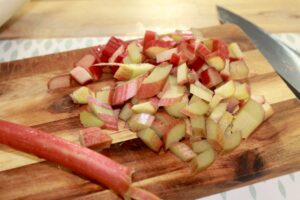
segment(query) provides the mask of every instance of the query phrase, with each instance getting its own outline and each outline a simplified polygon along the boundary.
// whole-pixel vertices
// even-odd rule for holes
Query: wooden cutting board
[[[205,37],[218,37],[228,42],[237,41],[245,53],[245,60],[250,67],[251,71],[250,83],[254,94],[263,94],[272,105],[276,113],[256,130],[254,134],[232,153],[223,156],[219,156],[216,162],[206,170],[196,175],[192,175],[188,166],[168,152],[161,152],[157,155],[151,151],[137,139],[135,133],[127,131],[122,131],[112,134],[115,143],[112,148],[102,153],[121,163],[134,168],[136,172],[133,177],[134,184],[147,189],[164,199],[193,199],[235,188],[281,175],[300,169],[300,106],[299,102],[266,60],[239,28],[233,25],[224,25],[201,29]],[[78,140],[78,131],[81,127],[77,115],[84,107],[73,106],[68,94],[76,88],[67,89],[51,92],[47,92],[47,81],[55,75],[67,72],[80,57],[86,53],[89,49],[81,49],[72,51],[27,59],[0,64],[0,118],[35,127],[75,142]],[[68,170],[55,164],[15,150],[0,144],[0,199],[44,199],[118,199],[118,197],[104,187],[89,181],[83,177],[79,177]],[[109,82],[93,84],[94,89],[101,87]],[[129,139],[130,141],[119,143]]]

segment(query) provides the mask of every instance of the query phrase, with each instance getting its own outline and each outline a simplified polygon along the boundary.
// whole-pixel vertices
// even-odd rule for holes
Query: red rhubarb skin
[[[152,97],[158,94],[162,89],[167,79],[167,77],[165,77],[165,78],[156,82],[148,83],[142,83],[138,91],[137,96],[139,99],[143,99]]]
[[[5,144],[15,149],[38,156],[62,165],[81,175],[85,176],[106,186],[119,194],[123,195],[128,191],[131,180],[130,176],[132,172],[128,167],[124,166],[97,152],[54,136],[42,131],[21,125],[2,120],[0,120],[0,143]]]

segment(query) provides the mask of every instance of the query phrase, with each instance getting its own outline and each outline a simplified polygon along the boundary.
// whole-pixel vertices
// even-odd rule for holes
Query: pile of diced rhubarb
[[[155,32],[147,31],[143,39],[127,42],[112,36],[106,45],[93,47],[90,52],[79,60],[69,74],[55,77],[48,82],[49,89],[53,89],[70,86],[73,80],[84,86],[77,89],[70,95],[75,103],[88,105],[88,109],[80,114],[80,121],[84,127],[91,127],[82,132],[82,143],[86,146],[107,145],[108,137],[102,137],[103,129],[118,130],[118,121],[123,120],[131,131],[136,132],[138,137],[153,151],[158,152],[163,148],[172,152],[180,159],[186,162],[191,161],[192,170],[200,171],[212,164],[217,154],[229,152],[238,147],[243,138],[247,138],[261,123],[273,114],[271,106],[266,102],[264,97],[251,95],[250,85],[246,82],[249,73],[249,69],[243,58],[243,53],[237,43],[227,43],[218,39],[205,38],[197,31],[179,31],[163,36],[158,36]],[[115,81],[115,85],[102,88],[98,91],[92,91],[87,84],[97,81],[101,81],[102,77],[110,73]],[[185,137],[190,139],[182,141]]]

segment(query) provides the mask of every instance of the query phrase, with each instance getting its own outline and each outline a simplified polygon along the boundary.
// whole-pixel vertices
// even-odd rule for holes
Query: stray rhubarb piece
[[[157,55],[169,49],[166,48],[157,46],[152,46],[148,48],[145,50],[145,55],[150,58],[152,59],[156,59]]]
[[[251,95],[251,99],[252,99],[257,102],[261,104],[264,104],[266,101],[264,96],[262,95]]]
[[[113,90],[109,87],[105,88],[104,88],[96,93],[96,99],[100,101],[101,102],[108,104],[110,104],[111,106],[112,102],[113,94]]]
[[[233,97],[234,97],[239,100],[246,100],[250,98],[250,88],[248,84],[246,83],[241,83],[235,82],[235,91]]]
[[[202,140],[194,142],[192,144],[192,150],[197,154],[201,153],[211,148],[212,148],[212,147],[209,142],[208,142],[205,140]]]
[[[233,115],[231,113],[227,112],[226,111],[220,119],[218,123],[223,133],[225,133],[226,129],[230,126],[233,120]]]
[[[206,87],[211,88],[219,84],[223,81],[222,78],[219,73],[215,68],[211,67],[208,68],[200,73],[199,77],[201,80],[201,81]]]
[[[118,130],[118,120],[111,106],[110,105],[99,101],[95,98],[91,97],[89,97],[88,101],[89,109],[100,119],[104,122],[104,126],[106,129],[117,130]]]
[[[78,66],[74,68],[70,71],[71,76],[80,84],[83,85],[93,80],[92,76],[91,75],[85,68]]]
[[[188,77],[188,68],[186,64],[187,63],[182,63],[184,64],[179,65],[177,69],[177,84],[179,85],[183,85],[189,82]]]
[[[188,105],[181,110],[182,113],[190,117],[200,116],[205,114],[207,113],[209,109],[209,105],[202,100],[200,98],[199,100],[195,102]]]
[[[152,193],[146,190],[139,188],[136,187],[132,187],[129,189],[128,196],[134,200],[161,200],[161,199]]]
[[[63,75],[56,76],[52,78],[48,81],[48,82],[47,86],[49,90],[52,90],[62,88],[66,88],[71,86],[71,78],[70,74],[65,74]]]
[[[162,147],[163,143],[160,138],[155,132],[153,129],[149,128],[142,130],[137,133],[137,136],[152,150],[156,152],[159,152],[160,148]]]
[[[210,102],[212,100],[213,92],[204,86],[203,85],[197,86],[195,84],[191,84],[190,87],[190,93],[208,102]]]
[[[80,120],[81,124],[85,127],[102,127],[104,125],[103,121],[102,121],[97,117],[93,114],[89,112],[88,112],[85,111],[81,112],[79,116],[80,116]]]
[[[102,149],[109,148],[112,143],[112,138],[104,132],[104,131],[97,127],[89,127],[91,128],[82,129],[80,132],[80,141],[82,145],[86,147],[93,148]]]
[[[177,48],[171,48],[173,49],[169,49],[160,53],[156,55],[156,62],[159,63],[171,60],[172,56],[177,54]]]
[[[206,123],[206,137],[208,142],[213,146],[215,150],[220,151],[222,148],[223,150],[224,142],[224,134],[219,124],[217,123],[213,120],[209,118],[207,118]]]
[[[165,149],[168,149],[173,143],[178,142],[182,139],[184,138],[186,129],[186,125],[184,120],[178,120],[178,123],[169,125],[167,130],[166,131],[163,136],[164,143],[165,145]]]
[[[115,89],[113,97],[112,105],[118,105],[123,104],[123,103],[136,95],[144,79],[144,76],[141,76],[136,78],[120,84],[115,87]]]
[[[214,162],[216,158],[216,154],[212,148],[208,148],[208,149],[198,155],[192,160],[191,165],[191,170],[195,173],[202,171],[207,168]]]
[[[239,146],[242,140],[242,137],[240,132],[234,132],[229,135],[225,136],[224,143],[223,152],[221,153],[226,153],[230,152]]]
[[[237,43],[231,43],[228,45],[229,53],[229,57],[231,58],[235,58],[240,59],[244,57],[243,53]]]
[[[196,137],[205,137],[206,135],[205,121],[205,117],[203,116],[198,116],[190,118],[192,129],[192,135]]]
[[[249,69],[244,60],[240,60],[232,62],[229,65],[230,78],[233,80],[242,80],[248,78],[249,70]]]
[[[269,103],[265,102],[262,106],[264,111],[264,120],[268,119],[270,117],[274,114],[274,110],[273,109]]]
[[[128,53],[128,57],[129,56],[131,61],[134,63],[141,63],[142,61],[142,55],[136,41],[133,41],[135,42],[131,42],[128,46],[127,49]]]
[[[128,123],[129,128],[133,131],[137,131],[148,128],[151,126],[155,118],[154,116],[147,113],[141,113],[137,114],[133,114],[129,120]]]
[[[222,117],[226,111],[227,107],[227,104],[225,103],[219,103],[212,111],[209,117],[210,118],[214,120],[216,122],[218,122]]]
[[[119,117],[121,120],[126,121],[132,116],[133,112],[131,108],[132,108],[132,104],[129,102],[125,104],[121,110]]]
[[[168,114],[174,117],[181,118],[186,117],[186,115],[184,115],[181,111],[182,109],[188,105],[188,98],[186,94],[181,100],[171,105],[167,106],[164,107],[164,108]]]
[[[76,173],[87,177],[111,189],[120,195],[124,195],[128,192],[131,182],[131,177],[132,171],[127,167],[122,165],[99,153],[76,144],[70,142],[63,139],[39,130],[5,121],[0,119],[0,143],[7,145],[18,150],[26,152],[59,164],[70,169]]]
[[[115,64],[119,66],[118,70],[115,72],[114,77],[116,79],[120,81],[126,81],[132,79],[141,75],[145,74],[150,71],[154,68],[154,65],[146,63],[136,64],[120,64],[112,63],[113,66]]]
[[[223,96],[216,94],[212,97],[212,98],[210,102],[209,103],[210,109],[211,111],[225,98]]]
[[[175,142],[177,143],[173,143],[170,147],[170,151],[177,157],[181,160],[185,162],[187,162],[191,160],[196,157],[196,155],[190,147],[184,143],[180,142]]]
[[[141,99],[148,98],[152,97],[158,94],[162,89],[172,68],[172,65],[161,65],[154,68],[154,69],[149,76],[144,79],[139,90],[137,94],[137,97]]]
[[[219,71],[223,70],[225,66],[225,62],[223,58],[219,55],[215,53],[217,52],[214,52],[210,54],[205,57],[205,60],[208,65],[215,68],[218,72]]]
[[[132,111],[135,113],[144,113],[153,114],[157,111],[158,107],[153,103],[150,101],[146,101],[148,102],[139,103],[132,106]]]
[[[235,89],[235,85],[234,81],[231,80],[227,82],[220,86],[215,89],[215,94],[221,95],[222,97],[227,98],[228,98],[234,95]]]
[[[87,87],[81,87],[71,93],[70,96],[72,99],[74,103],[81,104],[87,104],[88,102],[88,97],[94,97],[94,93]]]
[[[233,121],[232,132],[236,132],[240,131],[242,135],[243,138],[247,138],[263,121],[264,119],[265,113],[263,108],[262,105],[251,99],[249,99],[246,104],[242,107],[236,115]]]

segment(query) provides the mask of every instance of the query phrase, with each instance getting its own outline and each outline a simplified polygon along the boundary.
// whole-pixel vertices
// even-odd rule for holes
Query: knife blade
[[[272,38],[268,33],[254,24],[238,15],[222,7],[217,6],[218,15],[221,22],[237,24],[248,36],[256,46],[268,60],[275,70],[283,79],[299,100],[300,98],[300,58],[299,54],[295,51]]]

